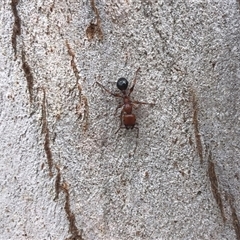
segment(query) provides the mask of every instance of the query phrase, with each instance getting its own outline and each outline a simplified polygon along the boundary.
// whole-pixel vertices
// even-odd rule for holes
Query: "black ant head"
[[[119,78],[117,82],[117,88],[122,91],[126,90],[128,86],[128,81],[124,78]]]

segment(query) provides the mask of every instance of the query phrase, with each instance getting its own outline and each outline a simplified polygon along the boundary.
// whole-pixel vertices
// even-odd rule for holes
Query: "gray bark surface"
[[[240,2],[231,0],[213,1],[188,1],[118,0],[104,1],[90,0],[46,1],[4,0],[0,7],[1,26],[0,43],[0,99],[0,177],[1,181],[0,212],[0,239],[82,239],[86,240],[173,239],[240,239],[240,149],[239,145],[240,127]],[[117,78],[124,77],[131,83],[139,66],[136,85],[131,96],[136,100],[156,104],[152,106],[142,104],[135,110],[139,131],[122,129],[116,134],[120,121],[120,110],[114,115],[120,101],[95,84],[96,80],[112,92],[117,92],[116,84]]]

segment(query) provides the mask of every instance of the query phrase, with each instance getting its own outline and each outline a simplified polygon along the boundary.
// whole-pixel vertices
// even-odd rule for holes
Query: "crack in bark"
[[[94,0],[90,0],[91,5],[92,9],[94,12],[95,13],[97,22],[95,23],[92,22],[87,28],[86,30],[86,34],[88,38],[88,40],[92,40],[96,34],[96,36],[97,36],[99,40],[102,40],[103,38],[103,34],[101,26],[101,21],[100,16],[98,10],[95,5],[95,1]]]
[[[89,120],[89,107],[87,98],[83,95],[82,96],[82,104],[84,108],[83,121],[83,130],[86,131],[88,130]]]
[[[215,166],[212,160],[212,155],[210,151],[208,159],[208,174],[211,185],[211,188],[213,195],[220,210],[223,221],[224,222],[226,221],[226,217],[225,217],[223,205],[221,195],[219,189],[217,176],[215,170]]]
[[[55,181],[55,192],[56,194],[54,200],[57,200],[59,198],[59,194],[61,189],[61,183],[60,185],[61,179],[61,173],[60,169],[56,164],[55,167],[57,171],[57,175]]]
[[[75,62],[75,55],[72,49],[71,48],[69,43],[67,42],[69,41],[66,41],[66,45],[68,49],[68,53],[71,58],[71,66],[75,75],[75,76],[77,80],[77,83],[80,78],[79,73],[79,72],[77,68],[77,66]]]
[[[76,221],[74,213],[71,211],[70,204],[70,196],[67,184],[65,183],[62,184],[62,189],[65,194],[65,204],[64,208],[67,215],[67,218],[69,222],[69,232],[73,235],[70,237],[66,239],[68,240],[83,240],[82,233],[80,232],[79,231],[76,225]]]
[[[50,136],[47,122],[46,111],[46,93],[44,89],[43,90],[43,95],[42,112],[42,133],[45,134],[44,143],[44,149],[46,154],[48,166],[49,166],[49,174],[51,178],[53,175],[52,169],[53,165],[53,161],[52,154],[50,146]]]
[[[240,240],[240,222],[238,217],[237,214],[236,210],[234,206],[234,200],[233,196],[229,195],[231,196],[228,196],[231,210],[232,214],[232,223],[235,231],[236,237],[237,240]]]
[[[32,103],[33,97],[33,81],[34,81],[30,66],[29,65],[27,61],[26,60],[26,55],[24,51],[22,51],[22,68],[24,72],[25,77],[27,81],[27,87],[29,92],[30,102],[31,103]]]
[[[18,15],[17,4],[18,6],[19,0],[12,0],[11,3],[11,8],[13,13],[14,19],[13,29],[12,36],[11,41],[12,39],[12,46],[14,50],[15,56],[16,58],[16,54],[17,50],[16,48],[17,42],[17,36],[21,35],[21,20],[19,16]]]
[[[194,132],[196,144],[197,153],[198,153],[200,160],[201,163],[203,163],[203,149],[200,135],[199,130],[198,112],[198,104],[195,93],[192,89],[192,98],[193,114],[193,118]]]
[[[86,131],[88,130],[89,122],[89,108],[88,101],[86,96],[82,94],[82,89],[80,84],[78,82],[77,84],[79,99],[79,104],[77,104],[76,108],[76,112],[78,115],[78,116],[77,120],[81,119],[83,123],[83,130]]]
[[[82,233],[82,231],[79,231],[79,230],[76,225],[76,221],[74,213],[71,211],[70,202],[70,196],[68,186],[66,182],[61,183],[61,171],[60,169],[56,164],[55,167],[57,171],[57,173],[55,181],[55,190],[56,194],[54,200],[57,200],[61,191],[65,194],[65,202],[64,209],[67,216],[67,218],[69,222],[69,231],[71,234],[71,236],[65,240],[83,240]]]
[[[72,92],[77,86],[78,91],[79,101],[79,103],[76,108],[76,111],[78,115],[78,119],[82,118],[83,122],[83,130],[86,131],[88,130],[89,108],[87,97],[82,94],[82,90],[81,86],[78,82],[80,78],[79,71],[75,62],[75,55],[68,41],[66,41],[66,45],[68,50],[68,53],[71,58],[71,66],[73,70],[74,74],[76,78],[76,83],[72,89],[69,91]],[[83,113],[82,110],[81,110],[83,107]]]
[[[76,225],[76,221],[74,213],[71,211],[70,202],[70,196],[68,186],[66,182],[63,182],[61,185],[61,173],[60,168],[56,165],[55,164],[56,171],[57,169],[57,174],[55,182],[55,190],[56,194],[54,200],[57,200],[59,197],[60,190],[61,192],[62,190],[65,195],[65,202],[64,209],[66,213],[68,221],[69,221],[69,231],[71,234],[71,236],[65,240],[83,240],[82,233],[82,231],[79,231]]]

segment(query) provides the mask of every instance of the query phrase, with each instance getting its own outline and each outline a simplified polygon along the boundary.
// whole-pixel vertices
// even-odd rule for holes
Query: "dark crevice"
[[[69,222],[69,231],[71,235],[70,237],[65,240],[83,240],[82,233],[82,231],[79,231],[76,225],[76,221],[74,213],[71,211],[70,202],[70,197],[69,190],[68,186],[66,182],[61,183],[61,173],[60,169],[56,164],[55,167],[57,171],[57,173],[55,181],[55,190],[56,194],[54,200],[57,200],[61,191],[65,194],[65,203],[64,208],[67,218]]]
[[[83,94],[82,97],[82,99],[81,104],[84,109],[83,120],[83,130],[86,131],[88,130],[89,122],[89,107],[87,97],[86,98]]]
[[[79,85],[80,74],[79,76],[79,71],[77,68],[77,66],[75,60],[75,54],[70,45],[68,42],[69,41],[66,41],[66,45],[68,50],[68,53],[71,58],[71,66],[73,70],[76,79],[76,83],[74,86],[70,91],[71,93],[77,86],[78,91],[79,101],[79,103],[76,109],[78,115],[78,119],[82,119],[83,123],[83,130],[86,131],[88,130],[88,123],[89,111],[89,107],[87,97],[82,94],[82,89],[80,83]],[[82,110],[83,108],[83,112]]]
[[[193,115],[194,134],[195,136],[196,146],[197,152],[199,156],[201,164],[202,162],[203,164],[203,149],[200,135],[199,130],[198,112],[198,104],[195,93],[192,89],[192,99]]]
[[[86,131],[88,130],[89,122],[89,106],[88,101],[86,96],[82,94],[82,89],[80,84],[78,83],[77,82],[77,86],[78,92],[79,102],[76,107],[76,112],[78,116],[77,120],[79,120],[79,118],[82,122],[83,130]],[[75,85],[74,89],[76,87]]]
[[[91,22],[87,29],[86,30],[86,34],[88,38],[88,40],[92,40],[94,38],[95,34],[99,40],[102,40],[103,38],[103,34],[101,26],[101,21],[100,16],[98,10],[95,5],[95,1],[94,0],[90,0],[91,5],[92,9],[94,12],[96,16],[96,23]]]
[[[66,45],[68,50],[68,53],[71,58],[71,66],[75,75],[77,81],[77,83],[80,78],[79,73],[79,72],[77,68],[77,66],[75,62],[75,55],[68,42],[69,41],[66,41]]]
[[[233,196],[230,196],[229,199],[230,206],[232,214],[231,216],[232,218],[232,223],[235,231],[236,237],[237,240],[240,240],[240,222],[238,217],[237,214],[236,210],[234,206],[234,201]]]
[[[67,216],[67,218],[69,222],[69,231],[71,234],[71,236],[66,240],[83,240],[82,233],[83,232],[79,231],[76,225],[76,221],[74,213],[71,211],[70,204],[70,196],[68,187],[66,183],[63,183],[62,185],[62,189],[65,194],[65,204],[64,208]]]
[[[217,175],[216,175],[214,162],[212,160],[212,155],[210,151],[208,159],[208,174],[211,185],[211,188],[213,195],[220,210],[223,221],[224,222],[226,221],[226,217],[225,217],[223,205],[221,195],[219,189]]]
[[[24,72],[26,80],[27,80],[27,86],[29,94],[30,99],[30,103],[32,103],[33,97],[33,83],[34,81],[31,69],[27,61],[26,60],[26,55],[24,51],[22,51],[22,68]]]
[[[12,39],[12,46],[14,50],[15,56],[16,58],[16,54],[17,50],[16,48],[17,42],[17,36],[21,35],[21,20],[19,16],[18,15],[17,4],[18,6],[19,0],[12,0],[11,4],[11,8],[13,13],[14,19],[13,30],[12,37],[11,41]]]
[[[55,167],[57,171],[57,175],[55,181],[55,196],[54,200],[57,200],[59,198],[59,194],[61,189],[61,173],[60,169],[56,164]]]
[[[45,134],[44,141],[44,149],[46,154],[48,166],[49,166],[49,174],[51,178],[53,175],[52,169],[53,165],[53,161],[52,154],[50,146],[50,135],[47,122],[46,104],[46,94],[44,89],[43,91],[43,95],[42,112],[42,134]]]

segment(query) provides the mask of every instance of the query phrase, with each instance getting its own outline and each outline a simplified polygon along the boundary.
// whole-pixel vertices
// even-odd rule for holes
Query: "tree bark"
[[[1,239],[122,239],[240,239],[240,149],[239,145],[240,133],[240,56],[240,1],[155,1],[151,0],[79,1],[40,1],[12,0],[3,2],[0,9],[1,23],[1,53],[0,57],[1,111],[0,119],[1,139],[0,147],[1,207]],[[112,92],[117,94],[116,81],[121,77],[128,79],[131,84],[139,67],[134,90],[131,96],[136,100],[156,104],[152,105],[140,105],[133,110],[137,120],[137,128],[130,130],[122,128],[115,134],[120,124],[120,110],[114,115],[119,100],[97,85],[97,81]]]

